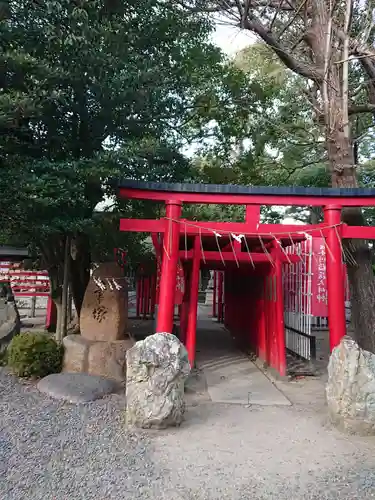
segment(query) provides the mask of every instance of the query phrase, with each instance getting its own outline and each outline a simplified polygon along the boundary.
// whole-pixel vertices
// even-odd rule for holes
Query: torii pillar
[[[341,235],[341,207],[328,205],[324,207],[324,219],[328,227],[326,230],[326,241],[327,245],[326,258],[326,270],[328,298],[328,321],[330,341],[330,350],[332,351],[340,342],[346,333],[345,296],[345,279],[343,271],[342,258]]]
[[[183,204],[179,201],[171,201],[166,201],[166,230],[164,234],[162,264],[160,280],[159,303],[156,332],[161,333],[172,333],[174,316],[177,270],[179,255],[180,218]]]
[[[189,284],[190,288],[188,320],[186,340],[186,347],[190,364],[193,369],[195,361],[196,343],[197,317],[198,307],[199,285],[199,276],[201,255],[200,238],[196,235],[194,245],[194,250],[193,261]]]

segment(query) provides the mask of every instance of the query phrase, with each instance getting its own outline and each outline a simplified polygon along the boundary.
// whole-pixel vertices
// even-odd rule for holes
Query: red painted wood
[[[198,305],[199,283],[199,276],[201,255],[200,240],[196,236],[194,244],[194,255],[190,283],[190,292],[189,303],[188,322],[186,344],[189,360],[191,367],[194,367],[195,360],[196,346],[197,311]]]
[[[227,252],[222,252],[222,256],[221,258],[220,253],[216,251],[206,251],[204,252],[206,263],[209,264],[217,262],[222,263],[222,257],[223,257],[226,262],[236,262],[236,259],[243,264],[244,263],[251,265],[251,261],[247,252],[243,252],[239,253],[234,256],[233,251]],[[269,259],[265,253],[251,253],[252,259],[254,263],[270,263]],[[185,262],[187,256],[187,262],[193,258],[193,251],[189,250],[187,253],[184,251],[179,251],[179,258]],[[291,262],[299,262],[301,257],[294,255],[290,255],[289,258]],[[283,262],[289,262],[285,255],[283,253],[281,257]]]
[[[372,240],[370,239],[375,239],[375,227],[357,226],[348,226],[343,224],[341,228],[342,234],[342,238],[346,239],[348,238],[367,239]]]
[[[164,247],[162,263],[162,268],[160,280],[158,316],[157,323],[157,332],[161,332],[172,333],[173,329],[174,310],[175,302],[174,298],[176,287],[177,268],[179,257],[179,231],[180,227],[179,223],[174,221],[180,218],[182,206],[180,202],[168,202],[166,204],[166,214],[169,219],[167,225],[164,241]]]
[[[213,318],[216,318],[217,316],[217,271],[214,271],[213,276],[213,295],[212,314]]]
[[[257,338],[256,342],[257,354],[262,361],[266,361],[267,357],[266,352],[267,352],[266,345],[266,324],[265,311],[264,288],[264,283],[261,283],[261,295],[257,301],[257,317],[259,318],[257,324]]]
[[[375,198],[371,197],[361,197],[345,198],[338,196],[310,196],[290,195],[286,196],[268,195],[242,194],[203,193],[181,192],[168,192],[127,188],[119,188],[119,196],[128,199],[144,199],[158,201],[179,201],[185,203],[212,204],[234,204],[247,205],[251,204],[285,206],[316,206],[333,205],[351,207],[364,207],[375,206]]]
[[[321,225],[299,225],[265,224],[260,224],[258,229],[254,228],[250,229],[246,223],[214,222],[198,222],[193,222],[197,227],[186,226],[186,231],[188,235],[195,235],[201,233],[202,236],[214,236],[212,232],[209,228],[219,232],[232,232],[236,234],[242,234],[252,232],[253,237],[261,234],[263,240],[273,240],[272,234],[286,232],[285,240],[289,240],[289,233],[291,233],[294,241],[304,240],[304,235],[298,234],[304,231],[316,236],[321,236],[321,231],[326,234],[326,228],[327,224]],[[164,233],[166,221],[163,219],[159,220],[145,219],[120,219],[120,231],[147,232],[151,232],[154,244],[155,245],[154,239],[156,236],[155,232]],[[342,238],[346,239],[350,238],[365,239],[375,239],[375,227],[359,226],[348,226],[342,223]]]
[[[138,278],[136,282],[136,317],[139,318],[141,313],[141,283],[142,277],[138,277]]]
[[[331,350],[339,344],[342,338],[346,333],[345,296],[345,279],[343,271],[342,258],[342,254],[340,238],[340,233],[341,227],[329,229],[326,239],[327,245],[330,250],[326,252],[327,287],[328,295],[328,320],[330,336],[330,346]],[[341,212],[340,208],[334,207],[326,207],[324,211],[325,222],[330,225],[335,225],[340,223],[341,219]]]
[[[277,341],[278,364],[276,368],[280,374],[285,377],[287,368],[286,363],[286,351],[285,336],[284,313],[284,300],[283,293],[282,270],[282,261],[281,257],[282,253],[280,248],[276,243],[274,252],[275,258],[275,288],[275,325]]]
[[[261,206],[252,204],[253,205],[246,205],[245,217],[245,221],[247,225],[253,223],[258,224],[260,220],[260,210]]]
[[[56,329],[57,319],[57,311],[56,306],[54,302],[50,296],[49,296],[47,304],[47,309],[45,326],[46,330],[50,331],[54,331]]]
[[[181,306],[180,323],[180,341],[186,345],[186,340],[188,324],[189,310],[190,290],[190,286],[191,274],[190,270],[185,270],[185,291],[183,299]]]
[[[224,276],[222,272],[219,272],[218,275],[218,321],[221,322],[223,321],[223,284]]]
[[[151,319],[153,319],[155,315],[156,292],[156,277],[154,273],[151,277],[151,289],[150,308],[150,313]]]
[[[301,241],[306,238],[302,233],[307,231],[312,234],[319,236],[321,231],[325,232],[325,225],[294,225],[272,224],[259,224],[259,227],[255,224],[250,225],[245,223],[231,222],[218,222],[210,221],[206,222],[198,221],[188,221],[186,225],[181,220],[181,232],[185,234],[185,227],[187,235],[192,236],[197,235],[214,237],[213,230],[228,236],[230,233],[241,234],[247,234],[257,239],[260,234],[263,240],[274,240],[274,234],[278,234],[283,233],[285,241],[290,241],[291,234],[294,241]],[[164,233],[167,227],[165,219],[154,220],[152,219],[120,219],[120,230],[123,231],[160,233]]]

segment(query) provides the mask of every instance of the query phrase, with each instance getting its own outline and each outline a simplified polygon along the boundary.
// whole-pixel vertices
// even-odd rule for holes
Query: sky
[[[230,25],[224,25],[218,22],[215,32],[212,37],[214,44],[221,48],[223,52],[230,56],[235,54],[239,51],[252,43],[254,43],[255,37],[247,31],[235,27]]]
[[[217,24],[216,30],[212,37],[214,44],[221,48],[222,51],[230,57],[235,55],[239,51],[255,42],[256,38],[253,35],[246,31],[236,27],[228,25]],[[284,217],[281,224],[303,224],[302,222],[297,220],[292,217]],[[284,208],[280,207],[272,207],[276,210],[279,209],[283,214]]]

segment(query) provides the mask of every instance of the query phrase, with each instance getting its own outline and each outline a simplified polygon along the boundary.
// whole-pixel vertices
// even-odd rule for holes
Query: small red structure
[[[328,312],[331,350],[337,345],[346,332],[345,303],[345,281],[342,250],[342,238],[375,239],[375,228],[347,226],[341,222],[341,211],[343,206],[375,206],[375,190],[361,189],[269,188],[220,185],[184,184],[164,184],[130,181],[125,181],[119,184],[119,196],[128,199],[145,199],[165,203],[165,218],[157,220],[121,219],[120,231],[135,231],[151,233],[157,256],[161,261],[158,314],[156,332],[172,332],[175,307],[179,302],[176,291],[179,265],[183,266],[185,287],[180,308],[180,322],[181,338],[187,347],[190,363],[194,363],[195,355],[199,273],[202,268],[216,271],[213,314],[218,317],[238,340],[251,346],[256,354],[282,375],[286,374],[286,331],[293,335],[293,326],[285,324],[284,305],[284,285],[289,267],[294,267],[298,276],[298,264],[304,260],[299,251],[291,251],[307,240],[318,238],[326,245],[325,260],[327,282]],[[260,224],[260,205],[309,206],[322,206],[324,210],[324,223],[316,225],[302,225]],[[244,222],[196,222],[182,218],[182,208],[185,203],[246,205],[246,214]]]

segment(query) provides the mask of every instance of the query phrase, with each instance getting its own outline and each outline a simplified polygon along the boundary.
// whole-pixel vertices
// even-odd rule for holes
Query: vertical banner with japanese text
[[[179,260],[177,267],[176,287],[175,300],[175,305],[181,305],[183,301],[183,298],[185,290],[185,279],[183,267]],[[157,271],[156,294],[156,304],[160,303],[159,302],[160,278],[161,274],[161,263],[159,257],[157,260]]]
[[[312,269],[312,284],[311,291],[312,295],[311,306],[311,312],[312,316],[321,317],[328,317],[328,301],[327,288],[326,265],[326,247],[324,238],[312,238],[312,252],[313,256],[311,265]]]

